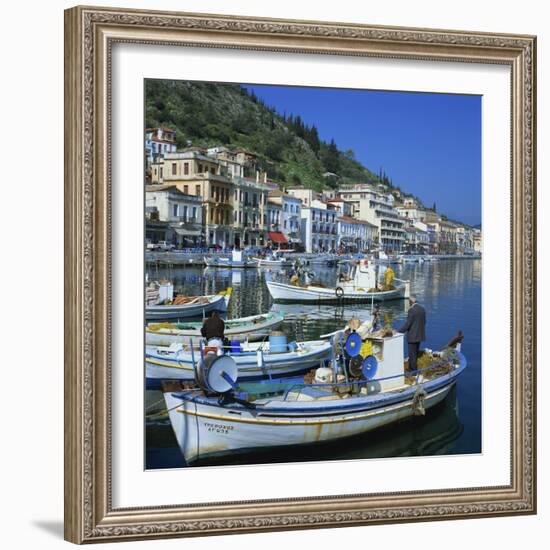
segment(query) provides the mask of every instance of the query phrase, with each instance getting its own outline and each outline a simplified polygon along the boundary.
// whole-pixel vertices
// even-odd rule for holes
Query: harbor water
[[[262,450],[195,463],[193,467],[206,465],[275,463],[288,462],[460,454],[482,453],[481,437],[481,259],[457,259],[393,266],[397,278],[411,280],[412,293],[427,312],[426,340],[421,347],[440,349],[461,329],[465,336],[462,349],[469,365],[447,398],[423,417],[415,417],[379,430],[336,442],[289,448]],[[212,294],[232,286],[233,291],[227,314],[228,318],[248,316],[274,310],[284,312],[285,320],[281,329],[290,340],[313,340],[324,334],[340,329],[353,317],[364,319],[370,316],[372,304],[335,305],[273,304],[265,282],[266,278],[284,281],[287,276],[278,269],[255,269],[235,270],[194,267],[160,267],[148,265],[148,280],[170,279],[178,292],[189,294]],[[176,442],[168,417],[162,406],[162,393],[147,389],[145,426],[146,432],[145,469],[177,468],[186,466]],[[380,303],[382,322],[399,329],[406,317],[408,305],[406,299]],[[335,287],[337,268],[315,268],[315,278],[328,286]]]

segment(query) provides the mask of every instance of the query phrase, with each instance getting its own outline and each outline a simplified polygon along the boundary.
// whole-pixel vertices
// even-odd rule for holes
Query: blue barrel
[[[281,353],[286,352],[288,348],[287,345],[287,337],[284,333],[277,331],[273,331],[275,332],[270,333],[269,340],[269,348],[271,353]]]
[[[230,342],[230,352],[233,353],[241,353],[242,351],[242,349],[240,341],[236,340]]]

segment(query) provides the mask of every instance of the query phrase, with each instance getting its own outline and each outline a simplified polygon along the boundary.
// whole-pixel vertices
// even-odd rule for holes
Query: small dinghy
[[[225,320],[225,335],[227,339],[238,341],[257,341],[265,339],[271,331],[279,327],[284,319],[284,315],[275,311],[265,314],[233,319]],[[190,338],[196,345],[203,339],[201,334],[202,322],[186,322],[182,323],[150,323],[145,329],[146,345],[169,346],[175,343],[189,343]]]
[[[229,288],[215,295],[199,296],[183,296],[179,295],[174,297],[173,285],[167,281],[161,283],[151,283],[146,290],[146,299],[145,316],[147,320],[180,319],[204,316],[205,314],[215,310],[222,312],[227,311],[227,306],[233,289]]]
[[[275,301],[288,302],[364,302],[390,300],[406,298],[410,297],[410,282],[393,278],[392,285],[382,285],[377,280],[377,268],[365,260],[360,260],[353,266],[349,275],[339,275],[336,288],[327,288],[314,283],[302,285],[297,284],[289,284],[273,281],[265,281],[271,295]]]
[[[232,257],[205,257],[204,262],[207,267],[211,267],[231,269],[240,269],[256,267],[256,261],[246,257],[241,250],[233,250],[231,256]]]
[[[232,358],[237,366],[240,379],[247,380],[271,378],[277,378],[303,372],[320,365],[321,361],[328,360],[331,352],[331,343],[326,341],[314,341],[286,343],[286,338],[277,336],[270,336],[269,341],[257,343],[232,344],[225,352],[224,356]],[[169,347],[147,346],[145,360],[147,384],[151,387],[160,380],[194,380],[197,367],[201,362],[204,354],[202,349],[194,346],[178,344],[173,344]],[[205,348],[207,352],[212,348]]]
[[[335,440],[368,432],[415,415],[423,415],[446,397],[466,367],[466,359],[460,352],[460,343],[439,352],[424,350],[418,371],[409,371],[403,356],[403,334],[387,330],[371,334],[364,340],[356,333],[351,333],[344,344],[336,345],[330,368],[322,367],[302,378],[271,380],[250,384],[241,382],[239,369],[230,356],[213,357],[198,369],[195,388],[186,388],[174,383],[163,383],[165,403],[178,444],[188,464],[201,459],[274,447],[292,446]]]

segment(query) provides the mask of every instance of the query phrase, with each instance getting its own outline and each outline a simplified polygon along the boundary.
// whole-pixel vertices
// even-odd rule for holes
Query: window
[[[184,164],[184,175],[189,175],[189,164],[190,163],[186,162]]]
[[[173,216],[176,217],[178,216],[178,210],[179,210],[178,206],[179,206],[178,204],[174,204],[173,207]]]
[[[213,187],[211,187],[211,198],[213,199],[215,195],[215,188]]]
[[[198,172],[201,173],[203,172],[203,165],[199,163],[198,166]]]
[[[189,194],[189,189],[188,185],[184,185],[184,194]]]
[[[160,179],[164,178],[163,177],[163,169],[164,168],[160,167]]]
[[[197,207],[192,207],[192,216],[195,221],[196,221],[197,213]]]
[[[200,185],[196,185],[195,190],[195,192],[196,196],[200,196],[201,194],[201,189]]]
[[[177,173],[177,165],[176,163],[172,163],[172,175],[176,175]]]
[[[237,189],[235,189],[234,194],[234,200],[237,201],[238,199],[238,193]]]
[[[183,207],[183,217],[184,221],[187,221],[188,219],[188,207],[189,206],[185,205]]]

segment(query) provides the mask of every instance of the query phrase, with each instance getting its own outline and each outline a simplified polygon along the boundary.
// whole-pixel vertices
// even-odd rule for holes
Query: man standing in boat
[[[219,315],[218,311],[212,311],[210,318],[205,320],[201,329],[202,336],[207,340],[207,344],[210,346],[221,348],[223,347],[225,324]]]
[[[417,371],[417,361],[420,343],[425,340],[426,312],[424,308],[418,303],[416,297],[410,295],[409,300],[411,306],[408,312],[406,323],[398,330],[398,332],[407,334],[409,365],[410,370]]]

